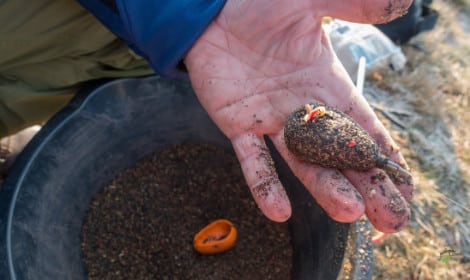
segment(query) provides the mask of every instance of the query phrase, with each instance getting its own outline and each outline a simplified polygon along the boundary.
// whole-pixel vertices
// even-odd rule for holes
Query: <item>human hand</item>
[[[382,232],[397,232],[408,223],[410,211],[406,200],[411,200],[413,188],[412,184],[393,182],[388,176],[375,176],[384,172],[375,168],[366,172],[351,170],[333,170],[301,162],[286,149],[283,133],[284,122],[292,111],[308,102],[316,100],[337,108],[353,117],[378,143],[382,152],[396,162],[405,163],[397,147],[366,101],[357,91],[331,47],[328,39],[321,26],[322,16],[330,16],[350,21],[374,23],[385,22],[405,13],[412,1],[366,0],[345,1],[331,0],[317,1],[313,0],[277,1],[268,0],[244,1],[228,0],[218,17],[213,21],[187,54],[185,61],[193,87],[201,103],[218,126],[231,141],[242,168],[247,183],[259,207],[266,216],[275,221],[286,221],[291,213],[290,203],[273,167],[273,162],[262,136],[269,136],[276,148],[296,175],[326,212],[334,219],[341,222],[351,222],[357,219],[365,212],[374,226]]]

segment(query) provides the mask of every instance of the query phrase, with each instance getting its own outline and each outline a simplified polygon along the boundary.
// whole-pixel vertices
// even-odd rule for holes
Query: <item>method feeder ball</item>
[[[285,141],[288,149],[299,158],[306,162],[319,165],[330,168],[341,169],[353,169],[361,171],[367,171],[374,167],[380,168],[386,171],[390,176],[403,182],[410,183],[412,178],[411,174],[398,164],[389,159],[379,151],[379,147],[372,137],[350,117],[336,109],[316,102],[312,102],[294,111],[287,119],[284,130]]]

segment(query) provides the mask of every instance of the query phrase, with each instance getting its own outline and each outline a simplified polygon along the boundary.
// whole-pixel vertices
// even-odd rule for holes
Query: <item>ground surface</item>
[[[380,71],[369,75],[364,94],[371,102],[376,111],[401,147],[402,151],[413,170],[413,174],[416,180],[416,188],[412,206],[412,219],[409,227],[397,234],[387,236],[384,241],[376,245],[374,253],[376,258],[374,279],[470,279],[470,83],[470,0],[453,1],[435,0],[432,5],[440,14],[439,22],[433,30],[422,34],[402,48],[408,60],[406,68],[402,72]]]

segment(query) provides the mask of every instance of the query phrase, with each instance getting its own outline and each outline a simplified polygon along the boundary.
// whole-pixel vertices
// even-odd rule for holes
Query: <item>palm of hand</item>
[[[312,13],[311,1],[298,1],[293,4],[284,1],[288,6],[274,10],[269,4],[262,6],[262,1],[240,4],[229,1],[219,16],[207,29],[187,55],[186,63],[194,89],[201,103],[219,127],[231,140],[248,184],[259,207],[268,217],[276,221],[285,221],[290,215],[290,204],[273,168],[272,162],[262,136],[267,134],[290,167],[329,215],[336,220],[347,222],[357,219],[365,211],[374,225],[381,230],[387,232],[398,231],[409,219],[409,209],[399,191],[410,200],[412,186],[394,185],[388,178],[380,183],[381,192],[370,193],[380,185],[375,185],[368,178],[378,171],[362,172],[347,170],[341,172],[303,163],[294,158],[286,149],[283,138],[283,126],[288,115],[295,109],[312,100],[322,101],[348,113],[375,137],[384,152],[396,160],[402,160],[387,133],[363,98],[355,92],[353,85],[335,56],[321,27],[321,17]]]

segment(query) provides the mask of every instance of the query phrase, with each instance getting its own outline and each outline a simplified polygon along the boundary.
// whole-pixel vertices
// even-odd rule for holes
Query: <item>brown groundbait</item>
[[[383,169],[394,179],[409,183],[412,179],[411,174],[398,164],[392,161],[380,153],[378,145],[370,135],[358,124],[353,119],[337,109],[318,103],[312,102],[293,112],[286,121],[284,134],[287,147],[291,152],[304,161],[330,168],[343,169],[353,169],[361,171],[365,171],[375,167]]]

